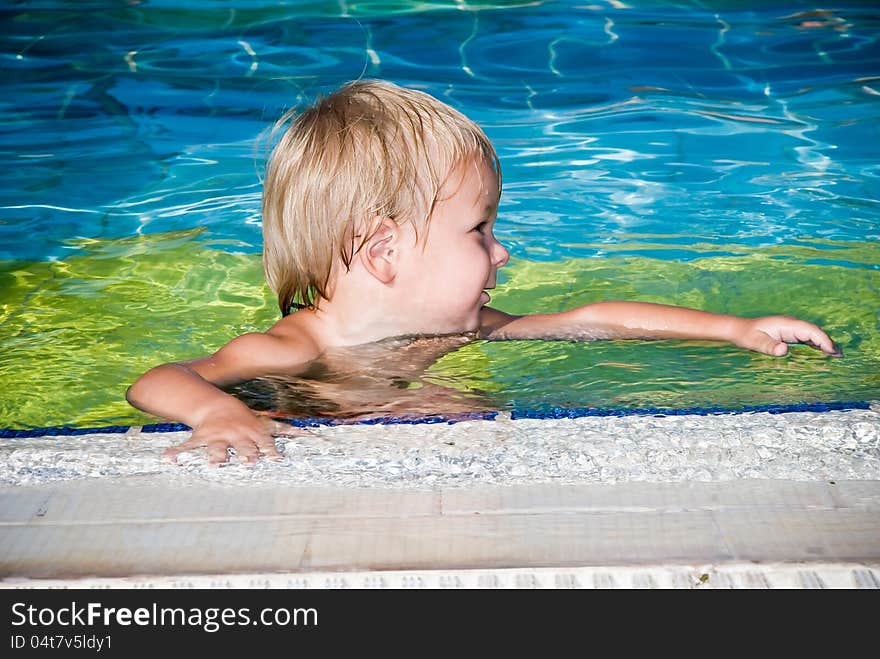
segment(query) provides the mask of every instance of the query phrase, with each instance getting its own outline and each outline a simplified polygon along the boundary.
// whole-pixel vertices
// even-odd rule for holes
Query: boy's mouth
[[[491,299],[490,295],[485,291],[483,291],[481,295],[481,300],[480,300],[483,305],[487,304]]]

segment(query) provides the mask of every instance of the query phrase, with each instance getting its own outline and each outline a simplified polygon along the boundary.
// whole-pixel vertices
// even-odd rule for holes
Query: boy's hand
[[[172,462],[177,462],[177,456],[182,452],[205,447],[210,465],[217,466],[227,462],[229,448],[233,448],[240,462],[253,464],[262,456],[271,460],[280,460],[281,456],[278,452],[274,440],[275,436],[302,436],[312,433],[273,420],[267,415],[258,415],[252,411],[235,411],[226,414],[212,416],[195,428],[190,439],[175,447],[165,450],[164,457]]]
[[[821,350],[830,356],[843,357],[842,351],[824,331],[814,324],[788,316],[769,316],[743,320],[742,324],[737,327],[735,336],[730,340],[738,346],[773,356],[785,356],[788,352],[788,343],[802,343]]]

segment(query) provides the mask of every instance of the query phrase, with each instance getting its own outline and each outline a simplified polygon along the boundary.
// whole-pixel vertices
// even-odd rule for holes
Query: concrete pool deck
[[[161,463],[162,448],[180,441],[185,432],[0,440],[6,484],[0,487],[0,574],[3,587],[297,587],[301,588],[416,587],[880,587],[880,413],[871,409],[805,415],[722,415],[692,419],[634,419],[626,429],[645,451],[612,471],[599,468],[616,449],[604,449],[598,438],[607,437],[604,421],[486,421],[402,428],[340,427],[319,430],[314,438],[284,443],[285,462],[252,467],[234,466],[210,470],[198,456],[182,467]],[[544,448],[558,442],[572,448],[571,469],[548,479],[530,468],[526,454],[494,474],[464,457],[489,456],[504,443],[512,453],[519,432],[533,438],[538,426]],[[413,459],[410,478],[397,471],[395,488],[370,481],[363,463],[352,482],[350,457],[333,453],[344,439],[361,462],[370,455],[354,436],[363,431],[385,453],[385,440]],[[689,456],[698,478],[685,468],[668,471],[672,454]],[[441,460],[420,473],[432,454],[455,449],[460,461]],[[761,448],[751,464],[730,447]],[[594,472],[579,471],[578,454],[590,456]],[[727,435],[730,426],[742,428],[736,438]]]

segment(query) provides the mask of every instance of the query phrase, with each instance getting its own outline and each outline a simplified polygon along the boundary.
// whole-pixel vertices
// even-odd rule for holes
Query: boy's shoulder
[[[312,333],[302,323],[292,322],[292,318],[286,317],[265,332],[246,333],[237,337],[224,346],[220,351],[224,360],[248,365],[265,373],[277,370],[286,371],[295,366],[308,363],[320,355],[321,349]]]

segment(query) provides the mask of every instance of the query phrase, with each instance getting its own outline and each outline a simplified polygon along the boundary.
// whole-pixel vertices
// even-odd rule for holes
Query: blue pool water
[[[0,133],[4,175],[0,184],[0,248],[4,293],[0,331],[0,376],[8,396],[0,412],[0,427],[65,422],[48,412],[67,400],[85,422],[136,419],[120,399],[125,385],[152,363],[213,351],[238,331],[265,327],[270,317],[259,281],[238,281],[260,250],[259,180],[266,144],[259,137],[284,110],[360,76],[385,78],[430,92],[479,121],[498,149],[505,177],[497,234],[514,256],[495,301],[508,311],[553,310],[598,299],[637,297],[737,313],[793,313],[830,327],[849,355],[835,364],[801,351],[783,366],[710,347],[643,347],[628,355],[611,346],[578,358],[570,347],[484,347],[443,365],[433,376],[455,388],[492,392],[499,407],[546,404],[743,404],[879,398],[880,252],[880,16],[870,2],[845,2],[823,10],[810,3],[627,2],[216,2],[153,1],[6,4],[2,7]],[[543,382],[534,364],[558,362]],[[171,258],[193,273],[167,272]],[[201,335],[197,315],[213,329]],[[211,317],[219,303],[230,316]]]

